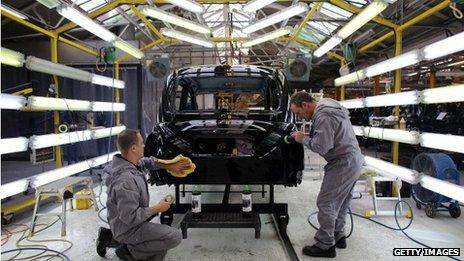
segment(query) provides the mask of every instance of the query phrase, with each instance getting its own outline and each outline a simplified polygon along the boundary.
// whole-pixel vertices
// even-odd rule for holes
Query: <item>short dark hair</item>
[[[293,94],[290,99],[290,104],[294,104],[299,107],[302,107],[302,103],[305,102],[313,102],[314,100],[310,94],[304,91],[300,91]]]
[[[125,155],[129,150],[132,145],[137,144],[138,140],[138,134],[140,133],[139,130],[131,129],[126,129],[124,130],[118,134],[117,141],[117,145],[120,152]]]

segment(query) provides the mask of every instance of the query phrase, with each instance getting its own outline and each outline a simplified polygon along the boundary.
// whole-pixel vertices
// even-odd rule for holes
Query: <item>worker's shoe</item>
[[[112,240],[112,234],[111,230],[103,227],[100,227],[99,232],[98,230],[98,235],[96,243],[96,250],[98,255],[102,257],[105,257],[106,253],[106,248],[109,247]]]
[[[336,241],[336,247],[341,249],[345,249],[347,247],[346,238],[344,235],[343,237],[342,237]]]
[[[336,253],[335,246],[333,246],[325,250],[320,248],[315,245],[311,246],[305,246],[303,249],[303,254],[314,257],[323,257],[334,258],[336,257]]]
[[[123,244],[117,248],[115,252],[117,256],[120,260],[127,261],[135,261],[137,260],[133,258],[129,250],[128,249],[126,244]]]

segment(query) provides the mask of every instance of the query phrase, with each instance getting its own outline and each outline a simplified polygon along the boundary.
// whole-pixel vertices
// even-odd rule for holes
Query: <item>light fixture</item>
[[[91,168],[96,167],[107,162],[111,160],[114,154],[119,152],[113,152],[108,154],[101,156],[89,159],[78,163],[55,169],[42,173],[32,177],[32,187],[36,188],[55,181],[87,170]]]
[[[163,35],[183,41],[198,45],[200,45],[205,47],[212,48],[216,45],[214,44],[216,43],[202,39],[201,38],[186,34],[175,30],[164,28],[163,27],[160,31]]]
[[[100,85],[117,88],[122,89],[125,87],[125,82],[123,81],[108,77],[100,75],[94,74],[92,74],[92,78],[91,82],[94,84]]]
[[[29,141],[27,138],[23,137],[18,137],[14,138],[10,138],[0,139],[0,154],[5,154],[18,152],[27,151]]]
[[[92,102],[91,105],[91,111],[125,111],[126,107],[127,106],[123,103],[119,103],[103,102]]]
[[[334,47],[342,42],[342,39],[337,36],[333,36],[316,50],[314,53],[314,54],[316,57],[320,57],[326,53],[330,50],[334,48]]]
[[[38,2],[50,9],[57,7],[60,3],[58,0],[35,0]]]
[[[290,34],[292,31],[292,27],[289,26],[270,32],[260,36],[250,41],[244,42],[241,46],[246,48],[249,47],[265,42],[275,39],[282,36]]]
[[[439,103],[462,102],[464,101],[464,84],[460,84],[456,85],[453,85],[445,87],[436,88],[423,90],[421,93],[421,102],[425,104]]]
[[[144,15],[161,20],[162,21],[182,27],[187,29],[193,31],[204,34],[211,34],[211,30],[209,27],[199,24],[178,16],[172,14],[161,9],[149,6],[145,6],[141,11]]]
[[[15,9],[3,4],[4,3],[0,4],[0,10],[10,14],[16,17],[21,19],[26,20],[28,19],[27,16],[26,16],[20,12],[16,10]]]
[[[453,67],[459,65],[464,64],[464,60],[462,61],[451,63],[446,65],[446,67]]]
[[[29,181],[28,179],[22,179],[20,180],[19,180],[4,184],[1,185],[0,194],[2,199],[21,193],[27,190],[28,189]]]
[[[125,41],[120,39],[118,39],[113,42],[113,44],[114,46],[119,49],[138,59],[142,59],[144,57],[144,53],[132,45]]]
[[[0,59],[0,63],[16,67],[22,67],[24,63],[24,55],[18,52],[2,47],[1,48]]]
[[[371,3],[358,14],[354,17],[338,31],[337,35],[341,38],[344,39],[348,37],[372,19],[379,14],[388,7],[388,3],[380,0],[377,0]]]
[[[464,31],[455,35],[434,43],[428,45],[423,48],[422,49],[425,60],[430,60],[444,56],[464,50]]]
[[[403,143],[414,144],[419,144],[419,133],[414,131],[410,131],[395,129],[382,128],[370,127],[364,127],[363,135],[366,137],[384,140],[394,141]]]
[[[205,9],[202,4],[200,4],[194,1],[186,0],[166,0],[166,2],[168,2],[181,8],[194,13],[201,14],[205,12]]]
[[[379,171],[381,174],[400,178],[400,179],[412,184],[416,184],[419,182],[418,178],[418,174],[416,171],[385,161],[372,157],[368,156],[364,156],[365,162],[368,167],[371,167]]]
[[[83,28],[98,37],[107,42],[111,42],[116,39],[116,35],[87,16],[74,8],[68,5],[62,5],[57,8],[57,12],[64,17]]]
[[[91,111],[91,102],[83,100],[76,100],[60,98],[55,98],[35,96],[30,96],[27,103],[29,107],[33,110],[53,110],[86,111]]]
[[[42,135],[33,135],[30,139],[29,146],[33,149],[38,149],[47,147],[51,147],[64,144],[68,144],[73,143],[90,140],[92,139],[91,132],[90,130],[84,130],[82,131],[77,131],[65,133],[57,133]]]
[[[121,132],[127,128],[123,125],[124,126],[116,126],[108,128],[98,129],[92,131],[92,137],[93,139],[97,139],[111,136],[116,135],[117,135]]]
[[[249,34],[269,26],[285,20],[297,15],[304,13],[308,11],[308,5],[304,3],[298,3],[282,10],[252,24],[242,29],[243,33]]]
[[[266,6],[277,1],[278,0],[254,0],[247,2],[243,7],[243,11],[249,13],[253,13],[260,9],[261,9]]]
[[[26,60],[26,67],[30,70],[50,74],[81,81],[90,82],[91,80],[92,74],[86,71],[74,68],[60,64],[51,62],[43,59],[37,58],[32,56],[28,56]]]
[[[383,95],[371,96],[365,98],[365,103],[366,107],[377,107],[394,106],[411,105],[419,103],[419,93],[416,91],[408,91],[406,92],[396,93]]]
[[[3,109],[8,109],[19,110],[24,107],[24,106],[26,103],[26,98],[22,96],[9,94],[4,94],[2,93],[0,97],[0,108]]]
[[[420,51],[417,49],[400,55],[370,66],[365,69],[367,77],[370,77],[382,74],[391,71],[405,67],[420,62]]]
[[[358,70],[358,71],[336,78],[334,82],[335,86],[339,86],[355,82],[362,80],[366,78],[364,70]]]
[[[456,152],[460,153],[464,153],[464,136],[430,133],[425,132],[420,135],[420,143],[422,147],[426,147],[431,148]]]
[[[350,99],[352,100],[347,100],[339,101],[340,104],[347,109],[352,109],[363,108],[364,106],[364,99]]]
[[[356,136],[363,136],[364,134],[364,127],[362,126],[353,126],[353,129]]]
[[[427,175],[422,175],[420,179],[420,183],[422,187],[432,191],[443,195],[458,201],[463,202],[464,202],[464,187],[456,184],[451,183],[447,181],[438,179]]]

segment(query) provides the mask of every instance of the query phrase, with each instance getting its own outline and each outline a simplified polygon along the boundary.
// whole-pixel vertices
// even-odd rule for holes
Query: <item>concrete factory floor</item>
[[[254,231],[250,229],[189,229],[187,238],[176,248],[168,252],[165,260],[288,260],[286,254],[272,223],[270,215],[261,215],[262,227],[260,239],[254,239]],[[276,187],[275,202],[289,203],[290,222],[288,226],[288,233],[300,260],[309,260],[309,257],[302,255],[301,250],[303,246],[314,243],[313,237],[315,230],[308,225],[307,218],[308,214],[316,209],[316,199],[321,183],[318,179],[323,160],[311,153],[311,164],[308,161],[301,186],[288,188]],[[366,220],[355,217],[354,221],[355,225],[353,234],[348,240],[348,249],[337,250],[337,260],[411,260],[414,258],[393,257],[393,248],[405,248],[422,247],[407,238],[400,232],[390,230]],[[95,241],[99,226],[107,226],[98,217],[94,209],[67,212],[67,237],[60,238],[60,225],[56,224],[50,228],[37,234],[33,239],[67,239],[74,244],[65,254],[73,260],[118,260],[113,249],[108,250],[106,258],[99,257],[95,250]],[[411,199],[405,199],[413,205],[414,219],[412,226],[406,231],[410,236],[432,247],[461,247],[461,259],[464,251],[464,216],[456,219],[450,217],[447,212],[440,212],[436,218],[432,219],[427,217],[423,210],[418,210]],[[372,209],[372,199],[367,193],[360,199],[353,199],[352,204],[352,211],[356,213],[363,213],[367,209]],[[166,186],[159,187],[153,186],[150,190],[152,203],[159,201],[163,196],[174,191],[174,187],[170,188]],[[22,244],[43,244],[54,250],[62,251],[70,245],[64,242],[38,243],[26,242]],[[220,203],[223,195],[202,193],[202,203]],[[23,214],[15,216],[13,220],[14,224],[30,224],[32,210]],[[14,248],[19,235],[13,235],[2,247],[2,252]],[[393,217],[378,217],[374,219],[392,226],[396,226]],[[235,203],[241,202],[241,193],[231,194],[230,202]],[[43,208],[47,211],[60,211],[59,205],[48,204]],[[264,202],[260,194],[255,194],[252,202]],[[50,224],[55,218],[42,217],[41,222]],[[393,210],[394,203],[385,203],[381,205],[387,209]],[[18,230],[22,228],[9,225],[3,227],[11,231]],[[222,186],[202,188],[206,190],[222,190]],[[0,260],[7,260],[13,255],[5,253]],[[445,260],[449,258],[438,258],[422,257],[423,261],[432,259]],[[190,202],[190,194],[183,198],[181,202]],[[173,224],[178,226],[181,216],[177,216]],[[404,225],[408,220],[401,217],[400,222]],[[103,192],[101,200],[105,202],[106,196]],[[231,190],[240,190],[240,187],[232,187]],[[2,229],[2,245],[5,235]],[[24,252],[20,257],[32,254]],[[99,193],[99,186],[94,190]],[[153,222],[158,222],[157,217]],[[103,217],[107,212],[103,211]],[[261,189],[256,186],[255,190]]]

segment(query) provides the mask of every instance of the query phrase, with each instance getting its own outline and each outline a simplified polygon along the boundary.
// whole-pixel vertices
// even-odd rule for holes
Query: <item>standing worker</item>
[[[121,153],[114,156],[111,164],[104,168],[108,175],[105,181],[107,187],[107,204],[108,220],[111,231],[103,228],[100,230],[97,242],[97,252],[104,255],[107,247],[114,244],[114,240],[121,244],[116,250],[117,256],[122,260],[162,260],[168,250],[180,244],[181,240],[181,234],[179,230],[167,225],[149,222],[155,214],[167,211],[170,207],[172,199],[165,198],[155,205],[149,206],[149,197],[148,186],[143,169],[147,168],[153,170],[162,168],[170,171],[179,172],[190,168],[190,163],[186,161],[180,161],[170,164],[161,164],[155,157],[143,158],[144,150],[144,141],[138,130],[127,129],[118,134],[117,142],[118,148]]]
[[[334,99],[322,99],[318,102],[314,101],[310,94],[303,91],[292,95],[290,102],[292,112],[299,118],[313,121],[309,136],[297,131],[291,135],[296,141],[305,145],[311,150],[321,155],[328,162],[324,169],[325,173],[317,199],[318,214],[317,218],[320,226],[315,236],[316,244],[303,247],[303,254],[316,257],[336,257],[335,247],[346,248],[346,236],[344,230],[346,216],[352,196],[352,190],[359,177],[364,160],[349,118],[349,112]]]

